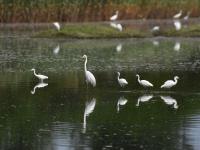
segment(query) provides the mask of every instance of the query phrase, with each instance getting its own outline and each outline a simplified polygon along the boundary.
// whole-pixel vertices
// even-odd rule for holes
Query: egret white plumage
[[[60,46],[58,44],[57,47],[54,48],[53,51],[54,54],[58,54],[60,50]]]
[[[86,121],[86,117],[88,117],[94,110],[96,104],[96,100],[94,97],[90,102],[86,102],[85,105],[84,117],[83,124],[84,134],[86,131],[86,123],[87,125]]]
[[[177,51],[179,51],[181,46],[180,42],[176,42],[174,46],[174,50]]]
[[[34,68],[30,70],[33,71],[35,76],[39,79],[41,80],[42,83],[44,81],[42,80],[48,79],[48,77],[44,75],[38,74],[37,75]]]
[[[176,99],[175,99],[170,96],[160,96],[163,101],[164,99],[164,102],[168,105],[173,105],[173,108],[176,109],[178,108],[178,105]]]
[[[124,29],[123,28],[122,25],[118,23],[116,27],[120,32]]]
[[[122,48],[122,44],[120,42],[116,47],[116,51],[119,52],[121,52]]]
[[[155,40],[152,41],[154,42],[152,42],[154,46],[159,46],[159,41]]]
[[[33,91],[32,89],[31,94],[35,94],[35,90],[38,88],[43,88],[49,85],[47,84],[49,83],[45,83],[41,82],[42,83],[38,83],[38,84],[34,86]]]
[[[154,32],[159,31],[160,30],[160,26],[154,26],[151,31]]]
[[[161,87],[162,88],[170,88],[176,85],[178,81],[179,77],[177,76],[175,76],[174,78],[174,82],[173,80],[168,80],[165,82],[164,83]]]
[[[140,80],[140,77],[137,73],[136,77],[138,78],[138,83],[144,87],[153,87],[153,84],[146,80]]]
[[[153,95],[142,95],[144,96],[140,96],[138,99],[136,106],[139,106],[140,102],[146,102],[153,98]]]
[[[174,15],[173,18],[175,19],[179,19],[180,18],[182,14],[182,10],[180,10],[180,12]]]
[[[122,25],[118,23],[112,22],[111,21],[110,26],[120,31],[124,30],[123,29]]]
[[[87,63],[87,55],[83,55],[82,59],[83,57],[85,59],[84,68],[85,76],[87,85],[88,84],[90,83],[94,88],[96,85],[96,80],[94,76],[91,72],[87,70],[87,65],[86,67]]]
[[[54,22],[53,24],[56,28],[59,32],[60,30],[60,26],[59,22]]]
[[[122,78],[118,78],[120,77],[120,72],[117,72],[117,78],[118,82],[121,87],[125,87],[128,83],[126,80],[127,79]]]
[[[117,106],[117,112],[119,112],[120,108],[120,106],[126,105],[125,104],[129,101],[123,97],[121,97],[118,99]]]
[[[115,21],[118,17],[119,11],[116,11],[115,15],[111,16],[110,19],[111,21]]]
[[[182,19],[187,20],[188,20],[191,12],[190,11],[186,13],[188,14]]]
[[[180,21],[178,20],[174,20],[174,24],[175,28],[177,31],[181,29],[182,27],[182,25]]]

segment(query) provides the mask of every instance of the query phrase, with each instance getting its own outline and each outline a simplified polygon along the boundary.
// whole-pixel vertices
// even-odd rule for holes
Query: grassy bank
[[[182,28],[181,30],[177,31],[173,28],[157,31],[159,32],[152,32],[149,30],[144,30],[127,28],[122,31],[122,32],[107,25],[103,25],[99,24],[100,25],[92,24],[70,24],[72,25],[67,25],[63,27],[59,32],[55,29],[51,29],[37,33],[32,37],[49,38],[130,38],[137,37],[135,38],[153,37],[157,36],[176,37],[176,36],[183,37],[200,37],[200,25],[196,25],[190,26],[186,28]]]
[[[0,3],[0,22],[51,22],[55,21],[64,22],[71,22],[94,21],[100,21],[109,20],[109,17],[117,10],[119,10],[119,19],[125,19],[158,18],[170,18],[182,8],[184,15],[188,12],[186,11],[191,11],[191,17],[198,17],[200,14],[200,0],[138,0],[78,0],[33,0],[2,0]]]

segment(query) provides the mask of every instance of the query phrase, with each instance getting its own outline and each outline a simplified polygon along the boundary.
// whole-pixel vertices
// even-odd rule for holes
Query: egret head
[[[180,78],[177,76],[175,76],[174,79],[178,80]]]
[[[136,77],[139,77],[138,73],[137,75],[136,73]]]
[[[84,54],[82,57],[82,58],[86,59],[87,57],[88,56]]]
[[[33,69],[32,67],[31,71],[35,71],[34,67]]]
[[[120,72],[117,72],[117,75],[120,76]]]

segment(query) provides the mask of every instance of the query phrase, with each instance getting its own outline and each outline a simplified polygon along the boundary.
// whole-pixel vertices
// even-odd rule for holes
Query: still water
[[[170,150],[174,149],[179,150],[185,149],[190,150],[200,150],[200,144],[200,62],[200,39],[196,38],[192,39],[170,38],[138,39],[108,40],[109,39],[93,40],[53,39],[44,39],[32,38],[21,35],[10,36],[1,33],[0,44],[0,138],[0,149],[5,150],[11,149],[20,150],[26,149],[41,150],[55,150],[82,149],[86,150],[95,149],[135,149]],[[88,69],[95,75],[97,82],[97,88],[86,88],[83,69],[83,59],[81,58],[83,54],[88,54]],[[159,88],[163,82],[169,79],[173,79],[176,74],[180,77],[177,86],[169,90],[164,90]],[[135,74],[140,74],[142,79],[146,79],[154,84],[154,87],[150,89],[145,89],[138,85]],[[40,84],[31,71],[32,68],[36,68],[36,71],[49,76],[45,83]],[[116,71],[120,71],[122,77],[127,79],[129,85],[123,89],[118,86]]]

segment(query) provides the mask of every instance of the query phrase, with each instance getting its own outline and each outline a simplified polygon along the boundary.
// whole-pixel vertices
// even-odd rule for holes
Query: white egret
[[[120,31],[124,30],[123,29],[122,25],[118,23],[112,22],[111,21],[110,26]]]
[[[154,26],[151,31],[154,32],[156,32],[160,30],[160,26]]]
[[[180,10],[180,12],[174,15],[173,18],[175,19],[179,19],[180,18],[182,14],[182,10]]]
[[[37,75],[34,68],[30,70],[33,71],[35,76],[39,79],[41,80],[42,83],[44,79],[48,79],[48,77],[44,75],[38,74]]]
[[[180,30],[182,27],[182,25],[180,21],[178,20],[174,20],[174,24],[176,31]]]
[[[122,48],[122,44],[120,42],[116,47],[116,51],[119,52],[121,52]]]
[[[86,117],[88,117],[94,110],[96,104],[96,100],[94,97],[90,102],[86,102],[85,105],[84,117],[83,121],[83,125],[84,133],[86,132],[86,123],[87,125],[86,121]]]
[[[161,87],[162,88],[170,88],[176,85],[178,81],[179,77],[177,76],[175,76],[174,78],[174,82],[173,80],[168,80],[165,82],[164,83]]]
[[[173,105],[173,108],[176,109],[178,108],[177,102],[176,99],[175,99],[170,96],[160,96],[163,101],[164,99],[164,102],[168,105]]]
[[[59,32],[60,30],[60,26],[59,22],[54,22],[53,24],[56,28]]]
[[[120,106],[126,105],[125,104],[129,101],[123,97],[121,97],[118,99],[117,106],[117,112],[119,112],[120,108]]]
[[[125,87],[128,83],[126,80],[127,79],[122,78],[118,78],[120,77],[120,72],[117,72],[117,78],[118,82],[121,87]]]
[[[117,28],[117,23],[113,22],[110,22],[110,26],[114,28]]]
[[[47,84],[49,83],[45,83],[41,82],[42,83],[38,83],[38,84],[34,86],[33,91],[32,89],[31,94],[35,94],[35,90],[38,88],[43,88],[49,85]]]
[[[176,42],[174,46],[174,50],[177,51],[179,51],[181,46],[180,42]]]
[[[87,55],[83,55],[82,59],[83,57],[85,60],[84,67],[86,82],[88,86],[88,82],[89,83],[94,87],[96,86],[96,80],[94,76],[91,72],[87,70],[87,65],[86,67],[87,63]]]
[[[144,87],[153,87],[153,84],[146,80],[140,80],[140,77],[137,73],[136,77],[138,78],[138,83]]]
[[[53,51],[54,54],[58,54],[60,50],[60,46],[58,44],[57,47],[54,48]]]
[[[139,106],[140,102],[146,102],[153,98],[153,95],[144,95],[142,96],[141,96],[138,98],[136,106]]]
[[[122,25],[118,23],[117,25],[117,29],[121,32],[123,29]]]
[[[187,20],[188,20],[191,12],[190,11],[186,13],[188,14],[182,19]]]
[[[111,16],[110,19],[111,21],[115,21],[118,17],[119,11],[116,11],[115,15]]]

